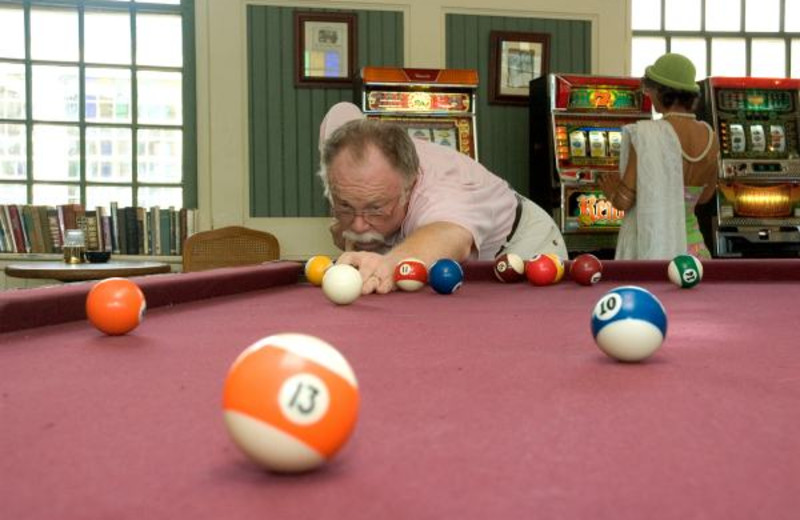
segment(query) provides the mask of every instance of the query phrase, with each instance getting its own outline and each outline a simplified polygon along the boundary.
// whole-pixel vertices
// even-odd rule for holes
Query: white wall
[[[630,39],[630,0],[409,0],[405,2],[382,0],[347,1],[249,0],[196,0],[198,135],[198,176],[199,230],[237,224],[270,231],[279,238],[283,258],[300,259],[316,254],[336,254],[327,230],[328,218],[249,218],[247,89],[246,72],[246,5],[274,5],[304,8],[327,8],[360,10],[383,9],[404,12],[405,52],[406,67],[441,68],[445,65],[445,17],[449,13],[514,17],[556,18],[592,21],[592,74],[625,75],[629,69]]]

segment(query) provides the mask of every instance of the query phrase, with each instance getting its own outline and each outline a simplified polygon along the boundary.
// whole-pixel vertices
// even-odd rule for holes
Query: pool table
[[[329,519],[500,519],[523,518],[640,519],[795,519],[800,511],[800,260],[707,260],[704,281],[693,289],[680,289],[667,282],[666,262],[605,262],[602,282],[584,287],[568,279],[549,287],[498,283],[488,263],[466,263],[466,283],[453,295],[438,295],[427,287],[418,292],[363,296],[349,306],[335,306],[317,288],[303,281],[300,263],[278,262],[260,266],[134,278],[144,290],[149,307],[143,324],[126,336],[110,337],[97,332],[84,318],[83,303],[91,283],[0,292],[0,517],[11,519]],[[316,335],[341,350],[359,378],[361,412],[352,438],[329,464],[304,475],[279,475],[263,470],[245,458],[228,436],[222,417],[222,388],[229,365],[244,348],[263,336],[290,331]],[[668,334],[662,348],[644,363],[626,364],[609,359],[593,344],[589,318],[595,302],[612,287],[631,284],[648,288],[663,302],[668,314]]]

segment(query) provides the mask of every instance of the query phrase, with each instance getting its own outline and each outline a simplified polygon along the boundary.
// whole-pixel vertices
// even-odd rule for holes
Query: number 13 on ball
[[[241,353],[230,368],[225,384],[223,402],[225,422],[232,439],[249,458],[270,470],[281,472],[298,472],[310,470],[332,458],[346,442],[354,428],[358,413],[359,393],[355,376],[347,360],[332,346],[316,337],[300,334],[279,334],[259,340]]]

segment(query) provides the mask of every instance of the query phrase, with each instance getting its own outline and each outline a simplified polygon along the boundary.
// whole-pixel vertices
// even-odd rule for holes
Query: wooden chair
[[[198,232],[188,237],[185,241],[182,260],[183,272],[193,272],[225,267],[252,265],[279,259],[280,255],[279,243],[275,236],[267,232],[259,231],[237,226],[231,226],[213,230]]]

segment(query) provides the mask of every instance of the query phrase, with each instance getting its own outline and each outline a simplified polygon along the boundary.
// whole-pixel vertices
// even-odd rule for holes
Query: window
[[[676,52],[686,55],[695,63],[699,80],[709,75],[720,76],[787,77],[800,78],[800,0],[632,0],[632,57],[631,75],[642,76],[645,68],[664,52]]]
[[[117,203],[121,206],[194,207],[196,195],[194,87],[193,51],[193,2],[188,0],[32,0],[0,1],[0,204],[58,205],[77,202],[89,208]]]

